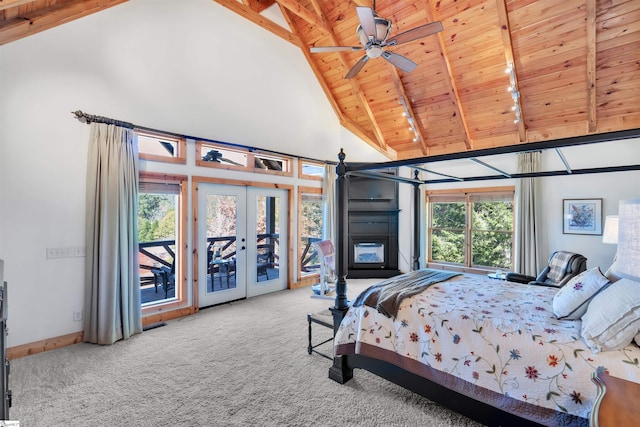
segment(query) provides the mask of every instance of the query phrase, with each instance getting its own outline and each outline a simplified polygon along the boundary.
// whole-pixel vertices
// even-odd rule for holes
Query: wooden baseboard
[[[7,359],[11,360],[63,347],[83,342],[83,338],[84,332],[78,332],[74,333],[52,338],[17,346],[7,348]]]
[[[171,320],[183,317],[194,314],[196,310],[193,306],[189,306],[177,310],[173,310],[164,312],[147,315],[144,316],[142,320],[143,326],[147,326],[155,323],[159,323],[164,321]]]
[[[56,349],[83,342],[84,333],[82,331],[61,336],[7,348],[7,359],[11,360],[47,351]],[[143,318],[143,326],[186,316],[195,313],[194,307],[188,307],[178,310],[150,315]]]

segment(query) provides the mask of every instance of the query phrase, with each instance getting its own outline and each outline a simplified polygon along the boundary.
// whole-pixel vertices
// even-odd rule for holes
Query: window
[[[136,131],[138,135],[139,158],[146,160],[174,163],[186,164],[186,142],[184,138],[180,138],[164,135],[140,131]]]
[[[201,166],[245,171],[252,172],[277,174],[278,175],[292,176],[292,158],[258,151],[239,148],[233,148],[217,144],[198,141],[196,145],[196,165]]]
[[[452,193],[440,192],[427,192],[428,242],[429,262],[453,264],[471,268],[511,268],[513,257],[513,188],[475,189]]]
[[[138,202],[138,228],[141,299],[143,311],[161,304],[174,304],[182,302],[186,295],[183,277],[183,245],[186,221],[183,217],[186,210],[184,204],[186,200],[186,177],[160,176],[150,173],[142,173],[140,179]]]
[[[316,180],[322,180],[324,176],[324,164],[305,160],[299,160],[298,165],[298,175],[300,178]]]
[[[319,273],[319,260],[313,243],[322,240],[323,226],[323,202],[320,188],[304,187],[299,187],[298,196],[299,207],[298,228],[298,245],[299,273],[301,278],[311,275]]]

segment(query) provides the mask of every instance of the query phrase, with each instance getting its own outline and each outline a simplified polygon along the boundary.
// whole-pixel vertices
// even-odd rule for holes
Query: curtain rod
[[[159,133],[176,137],[188,139],[199,140],[224,145],[229,147],[245,149],[251,152],[260,152],[290,157],[295,157],[299,159],[312,161],[327,164],[338,164],[334,161],[320,160],[308,157],[290,154],[272,150],[254,147],[233,143],[188,135],[136,125],[131,123],[102,116],[88,114],[78,110],[71,113],[82,123],[90,124],[91,123],[100,123],[109,124],[130,129],[134,129],[156,133]]]

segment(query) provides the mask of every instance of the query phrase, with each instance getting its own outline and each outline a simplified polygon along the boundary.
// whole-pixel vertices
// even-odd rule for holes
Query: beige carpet
[[[317,355],[308,355],[306,313],[325,310],[332,302],[310,298],[311,289],[284,291],[203,310],[193,316],[168,322],[166,326],[151,330],[111,346],[80,344],[11,361],[10,388],[13,392],[12,420],[19,420],[21,427],[56,426],[409,426],[480,426],[470,420],[362,370],[355,370],[354,379],[345,385],[340,385],[327,378],[330,361]],[[353,280],[348,295],[350,299],[372,281]],[[318,340],[330,333],[329,329],[317,326],[313,330]]]

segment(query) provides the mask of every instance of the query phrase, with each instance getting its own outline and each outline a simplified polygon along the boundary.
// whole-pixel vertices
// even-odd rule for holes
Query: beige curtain
[[[515,250],[514,271],[524,274],[536,276],[540,269],[539,240],[539,213],[537,184],[538,180],[534,178],[520,178],[516,185],[516,201]],[[541,152],[518,153],[518,173],[524,173],[539,172]]]
[[[142,331],[140,284],[138,264],[137,209],[138,187],[138,160],[137,137],[133,130],[112,125],[91,123],[90,134],[87,179],[86,255],[85,266],[85,312],[84,341],[99,344],[112,344]]]
[[[335,208],[336,204],[335,197],[336,180],[337,176],[336,171],[336,165],[332,164],[325,164],[322,191],[324,208],[323,211],[323,238],[332,242],[336,246],[336,224],[335,219],[336,215]]]

